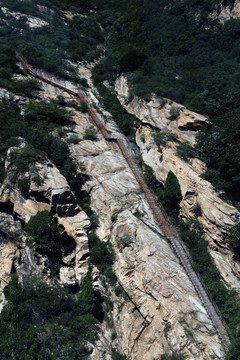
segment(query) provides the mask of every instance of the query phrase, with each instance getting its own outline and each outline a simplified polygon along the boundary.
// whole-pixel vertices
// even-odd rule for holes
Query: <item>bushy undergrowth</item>
[[[59,285],[50,286],[42,279],[36,276],[25,278],[23,287],[18,283],[16,275],[14,276],[11,283],[5,290],[5,294],[8,302],[4,307],[0,315],[0,345],[1,359],[32,360],[64,360],[68,359],[75,360],[80,359],[87,359],[91,351],[88,344],[94,342],[96,334],[96,323],[97,321],[94,315],[93,303],[94,297],[90,296],[93,291],[91,282],[88,273],[82,284],[78,299],[66,288]]]

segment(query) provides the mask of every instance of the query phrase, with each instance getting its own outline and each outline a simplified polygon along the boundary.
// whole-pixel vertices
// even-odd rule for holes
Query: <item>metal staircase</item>
[[[164,210],[157,202],[145,182],[141,171],[138,167],[130,153],[124,141],[117,137],[113,137],[108,131],[93,109],[88,104],[88,113],[95,125],[104,137],[107,142],[115,142],[118,146],[123,156],[127,162],[135,177],[153,213],[155,218],[176,255],[193,285],[216,330],[220,340],[226,349],[228,349],[230,345],[230,340],[223,322],[216,306],[210,298],[199,276],[193,268],[191,258],[181,239],[174,228],[170,225]],[[18,53],[16,55],[17,59],[19,60],[25,72],[33,77],[38,79],[62,90],[74,96],[77,101],[87,103],[84,93],[78,93],[66,88],[61,85],[35,73]]]

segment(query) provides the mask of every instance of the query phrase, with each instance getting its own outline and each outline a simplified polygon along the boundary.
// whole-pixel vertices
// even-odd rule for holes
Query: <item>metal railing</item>
[[[116,142],[123,156],[127,162],[135,177],[153,213],[156,220],[159,224],[165,236],[179,260],[195,289],[214,326],[219,337],[219,338],[227,350],[230,345],[230,341],[224,323],[218,311],[217,307],[212,300],[210,302],[210,297],[207,292],[206,288],[201,281],[200,276],[193,267],[193,263],[190,254],[175,228],[171,225],[167,215],[162,206],[158,204],[155,198],[144,181],[142,173],[135,162],[123,140],[117,137],[113,137],[108,131],[93,109],[88,104],[88,113],[95,125],[107,141]],[[19,60],[25,72],[38,79],[62,90],[74,96],[77,101],[87,103],[84,93],[78,93],[66,88],[61,85],[35,73],[18,53],[16,56],[18,60]]]

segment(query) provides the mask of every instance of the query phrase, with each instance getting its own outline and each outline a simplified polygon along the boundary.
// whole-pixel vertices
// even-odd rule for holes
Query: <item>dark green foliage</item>
[[[136,211],[132,214],[138,218],[140,218],[144,215],[141,211],[140,212],[137,208]]]
[[[112,266],[114,262],[115,258],[114,252],[112,247],[111,244],[107,243],[101,241],[96,234],[92,233],[88,235],[89,241],[90,255],[90,259],[89,257],[90,264],[96,265],[102,274],[106,276],[109,282],[113,283],[117,280],[112,270]]]
[[[229,233],[228,236],[229,245],[230,245],[234,253],[236,259],[239,260],[240,260],[240,223],[238,223],[231,228]]]
[[[8,159],[10,166],[10,179],[13,183],[14,182],[16,181],[19,174],[23,174],[27,171],[29,171],[31,164],[33,164],[38,161],[42,161],[43,159],[43,153],[38,151],[30,145],[27,145],[23,147],[15,150],[15,149],[11,151],[8,157]]]
[[[82,314],[90,314],[94,315],[97,311],[97,297],[95,294],[92,284],[91,274],[89,270],[83,280],[80,287],[80,293],[78,299],[78,309],[81,315]]]
[[[111,114],[118,125],[120,129],[123,133],[131,138],[131,140],[135,140],[134,139],[135,130],[134,132],[134,126],[137,122],[136,118],[128,114],[126,110],[122,107],[117,98],[116,95],[109,91],[110,90],[101,84],[104,79],[104,75],[103,64],[100,63],[99,65],[96,65],[93,71],[93,77],[94,81],[97,86],[101,96],[101,100],[107,109]]]
[[[19,107],[11,100],[5,100],[0,103],[0,124],[1,128],[0,137],[1,142],[0,149],[4,157],[1,160],[0,174],[2,174],[0,181],[3,180],[4,172],[4,158],[9,147],[20,143],[18,136],[22,137],[27,141],[28,145],[21,149],[16,150],[10,154],[9,159],[12,164],[11,170],[12,174],[12,180],[15,181],[20,173],[26,172],[35,161],[41,161],[47,156],[62,172],[68,179],[73,179],[76,175],[76,166],[70,157],[68,145],[59,138],[49,133],[49,130],[53,130],[57,127],[71,123],[71,116],[66,110],[61,108],[52,102],[48,103],[43,101],[37,102],[31,102],[27,105],[25,115],[21,116]]]
[[[147,185],[155,192],[161,191],[162,186],[161,185],[157,180],[151,167],[148,166],[144,164],[143,167],[143,171],[144,179]]]
[[[81,104],[79,106],[79,110],[83,113],[87,113],[88,109],[88,106],[86,102],[81,102]]]
[[[197,150],[206,163],[208,167],[207,171],[203,175],[207,180],[211,181],[217,190],[223,189],[228,194],[236,201],[240,201],[240,188],[239,184],[240,180],[240,165],[239,161],[240,151],[240,124],[239,120],[240,116],[240,109],[236,110],[227,111],[223,116],[212,119],[211,123],[205,125],[198,137]]]
[[[179,211],[179,205],[182,199],[181,190],[178,180],[175,174],[171,171],[169,171],[164,187],[164,190],[160,197],[160,199],[166,211],[171,215],[177,216]]]
[[[177,148],[177,155],[181,157],[183,160],[188,161],[188,159],[194,157],[198,157],[198,153],[196,149],[191,146],[188,142],[182,142],[184,143],[180,143]]]
[[[125,293],[123,289],[120,285],[118,285],[114,288],[114,292],[117,297],[124,297],[125,295]]]
[[[85,130],[83,137],[84,140],[93,140],[91,141],[97,140],[97,136],[98,132],[96,128],[93,126],[91,126]]]
[[[71,118],[70,113],[65,110],[66,109],[61,108],[52,102],[38,101],[40,102],[30,102],[27,107],[25,113],[25,119],[27,122],[35,127],[41,127],[45,130],[53,130],[56,125],[61,125],[61,126],[69,124],[71,122]]]
[[[53,252],[60,248],[62,244],[62,235],[55,220],[47,210],[40,211],[34,216],[32,216],[24,228],[27,234],[27,242],[26,240],[27,245],[39,252],[43,254],[48,254],[49,252]]]
[[[24,280],[24,287],[17,283],[17,278],[13,277],[12,283],[5,290],[5,294],[8,302],[3,309],[0,315],[0,350],[2,359],[30,360],[51,359],[72,360],[83,359],[87,359],[87,355],[91,352],[86,346],[87,342],[93,342],[96,334],[95,319],[91,314],[80,314],[78,308],[78,304],[75,297],[71,295],[67,289],[58,285],[50,286],[46,284],[43,280],[34,276]]]
[[[231,19],[222,24],[217,20],[212,20],[208,13],[217,9],[221,2],[220,0],[199,2],[195,0],[186,0],[170,2],[164,0],[156,1],[135,0],[129,1],[124,0],[120,3],[109,2],[104,5],[100,1],[95,2],[106,36],[106,55],[94,70],[94,81],[100,85],[106,79],[111,82],[123,71],[127,72],[128,80],[131,86],[131,93],[150,100],[151,93],[170,98],[185,105],[192,110],[208,115],[212,121],[213,125],[207,125],[203,131],[196,150],[191,150],[184,144],[179,146],[178,153],[186,160],[192,156],[198,156],[206,162],[210,171],[206,173],[206,178],[212,182],[217,189],[222,189],[233,199],[239,200],[240,179],[239,175],[239,154],[237,134],[239,133],[237,116],[227,124],[230,111],[239,109],[240,82],[239,77],[239,60],[240,48],[239,43],[240,19]],[[106,94],[108,90],[101,88],[100,93],[106,98],[104,102],[108,109],[114,108],[114,101],[111,96]],[[120,117],[121,129],[128,135],[133,126],[130,122],[126,125]],[[179,110],[172,107],[170,114],[170,119],[175,120],[179,114]],[[225,0],[222,5],[233,7],[233,0]],[[226,140],[227,134],[232,140],[231,145]],[[234,138],[232,129],[236,130]],[[211,154],[216,153],[216,157]]]
[[[161,356],[161,360],[185,360],[185,356],[183,354],[173,355],[164,354],[162,355]]]
[[[125,48],[123,54],[122,52],[119,61],[120,71],[123,72],[136,70],[141,67],[145,59],[145,55],[138,49],[131,46],[129,46]]]
[[[117,215],[111,215],[111,220],[112,222],[116,222],[117,218]]]
[[[192,219],[189,223],[179,222],[179,230],[181,238],[185,241],[187,245],[194,263],[194,267],[198,270],[211,296],[217,305],[223,317],[227,324],[229,332],[233,342],[233,346],[227,356],[227,359],[234,359],[233,354],[238,354],[239,352],[238,330],[240,322],[240,307],[237,292],[226,287],[222,281],[220,274],[211,256],[208,251],[208,244],[206,240],[204,240],[202,229],[198,221]]]
[[[172,120],[173,120],[177,119],[180,113],[180,110],[179,109],[172,106],[170,110],[170,115],[169,119]]]
[[[158,132],[160,133],[155,133],[153,134],[154,142],[158,147],[159,150],[161,150],[161,146],[165,147],[167,142],[165,134],[162,132]]]
[[[69,26],[71,42],[72,51],[71,52],[71,57],[75,60],[81,60],[86,59],[87,61],[91,61],[97,59],[102,55],[102,51],[96,46],[101,44],[103,40],[103,33],[96,18],[94,14],[92,14],[87,17],[75,16],[69,22]]]
[[[132,241],[130,236],[126,236],[124,237],[118,238],[116,239],[117,247],[121,250],[125,248],[126,247],[130,246],[130,245]]]
[[[13,79],[7,86],[7,89],[12,92],[18,95],[25,97],[33,98],[37,95],[37,91],[41,90],[40,89],[39,83],[35,80],[34,79],[20,80]]]
[[[128,360],[128,358],[124,355],[120,354],[117,350],[113,348],[112,351],[112,359],[115,360]]]
[[[197,203],[196,206],[194,206],[192,210],[195,216],[198,217],[202,215],[202,211],[201,207],[199,203]]]
[[[24,179],[20,179],[17,184],[17,186],[19,189],[22,195],[23,193],[23,195],[26,194],[28,192],[29,184],[29,179],[27,178],[22,178]]]

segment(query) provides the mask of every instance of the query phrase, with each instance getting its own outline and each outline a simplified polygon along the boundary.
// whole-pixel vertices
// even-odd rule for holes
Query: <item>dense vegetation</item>
[[[39,68],[62,77],[76,81],[80,84],[82,83],[74,68],[67,60],[84,60],[91,61],[100,57],[102,53],[101,45],[103,41],[103,35],[98,22],[98,16],[94,13],[88,14],[88,17],[75,16],[71,19],[66,17],[59,11],[59,7],[64,8],[58,1],[53,1],[39,0],[36,2],[31,0],[21,2],[17,0],[10,1],[6,0],[4,4],[11,11],[19,11],[23,15],[18,19],[7,12],[0,11],[0,23],[1,27],[0,34],[0,45],[8,46],[15,51],[19,51],[31,64]],[[34,16],[45,22],[43,26],[30,28],[27,15]],[[70,4],[66,4],[65,9],[67,10],[71,9]],[[75,11],[82,10],[76,6]]]
[[[24,288],[19,284],[15,275],[11,283],[4,292],[8,301],[0,315],[0,350],[2,359],[29,360],[68,360],[86,359],[91,351],[89,347],[89,342],[93,342],[96,335],[96,325],[97,320],[95,316],[95,297],[89,275],[87,274],[82,284],[81,290],[78,298],[65,287],[58,285],[48,286],[45,280],[35,276],[29,277],[24,280]]]
[[[179,232],[181,237],[187,245],[194,263],[195,269],[199,272],[204,283],[211,297],[216,304],[227,325],[229,336],[230,334],[232,345],[230,350],[226,356],[226,360],[234,360],[240,358],[239,323],[240,325],[240,312],[239,295],[236,291],[226,287],[226,286],[222,281],[221,276],[211,256],[208,251],[208,244],[204,237],[201,225],[196,219],[191,219],[186,223],[180,221],[178,226]]]
[[[222,24],[208,15],[215,9],[219,10],[220,0],[185,0],[177,1],[161,0],[157,1],[135,0],[109,1],[93,0],[39,0],[37,4],[48,7],[41,11],[34,1],[5,0],[4,5],[11,11],[18,11],[38,17],[48,23],[44,26],[31,29],[25,16],[17,18],[0,10],[0,86],[16,94],[34,98],[39,87],[35,80],[17,80],[12,78],[14,73],[19,73],[16,63],[14,50],[20,51],[31,64],[55,74],[82,84],[74,69],[67,60],[95,60],[105,55],[94,69],[94,80],[101,92],[103,101],[118,123],[122,131],[133,139],[136,120],[125,112],[109,89],[102,85],[103,80],[113,81],[120,73],[126,73],[133,93],[148,100],[152,91],[161,96],[165,96],[182,103],[191,109],[209,115],[210,121],[200,132],[197,145],[193,151],[185,144],[178,148],[179,154],[198,156],[207,163],[208,169],[203,176],[212,182],[218,190],[223,189],[232,200],[240,202],[239,159],[240,154],[239,135],[239,106],[240,20],[232,19]],[[8,303],[0,316],[1,353],[3,358],[28,359],[84,359],[90,351],[85,342],[94,340],[97,311],[97,296],[91,285],[91,275],[89,271],[82,283],[78,299],[66,289],[56,286],[49,287],[43,280],[27,280],[22,288],[14,278],[6,293]],[[20,136],[27,144],[8,155],[12,175],[10,180],[14,182],[26,171],[38,182],[36,170],[30,166],[36,161],[51,159],[68,179],[75,193],[77,200],[93,219],[92,231],[98,223],[91,209],[88,197],[83,198],[80,185],[87,179],[81,168],[78,174],[76,164],[71,160],[67,144],[60,139],[61,126],[71,125],[71,115],[55,102],[29,102],[23,115],[16,104],[11,99],[0,102],[0,152],[0,182],[4,179],[4,162],[8,147],[21,144]],[[228,360],[240,359],[239,326],[240,322],[239,307],[236,293],[224,287],[218,271],[209,254],[198,223],[193,220],[186,224],[181,222],[179,226],[181,235],[189,247],[196,265],[227,323],[232,340],[232,348],[227,356]],[[32,218],[26,227],[29,245],[44,254],[52,254],[62,244],[61,233],[49,213],[37,215],[37,222]],[[93,232],[89,237],[90,253],[89,266],[95,265],[113,284],[116,278],[111,269],[114,259],[113,251],[109,245],[101,242]],[[145,178],[150,180],[152,188],[174,218],[181,196],[178,183],[171,174],[164,189],[159,186],[149,168],[145,167]],[[239,225],[229,234],[229,242],[239,260]],[[22,194],[27,195],[29,179],[22,178],[17,182]],[[67,19],[60,15],[59,9],[87,15],[83,17],[78,15]],[[90,128],[85,136],[93,140],[97,137]],[[162,355],[163,359],[182,359],[182,355],[177,356]],[[162,147],[165,140],[156,135],[155,142]],[[223,6],[233,6],[235,0],[224,0]],[[126,358],[113,351],[113,359]]]
[[[160,96],[164,96],[184,104],[188,108],[209,116],[210,122],[201,132],[195,154],[206,162],[209,169],[205,175],[217,188],[225,191],[231,199],[237,202],[240,200],[239,187],[239,101],[240,86],[239,77],[239,45],[240,19],[231,19],[222,24],[217,19],[213,19],[209,14],[215,9],[219,10],[220,0],[199,2],[195,0],[184,0],[175,2],[165,0],[157,1],[133,0],[119,3],[107,2],[94,2],[102,16],[109,13],[108,21],[103,18],[102,23],[107,35],[105,43],[107,49],[105,58],[96,66],[94,76],[96,83],[100,84],[104,80],[114,80],[120,73],[124,72],[128,78],[134,94],[147,99],[153,91]],[[222,6],[233,6],[234,1],[224,1]]]

